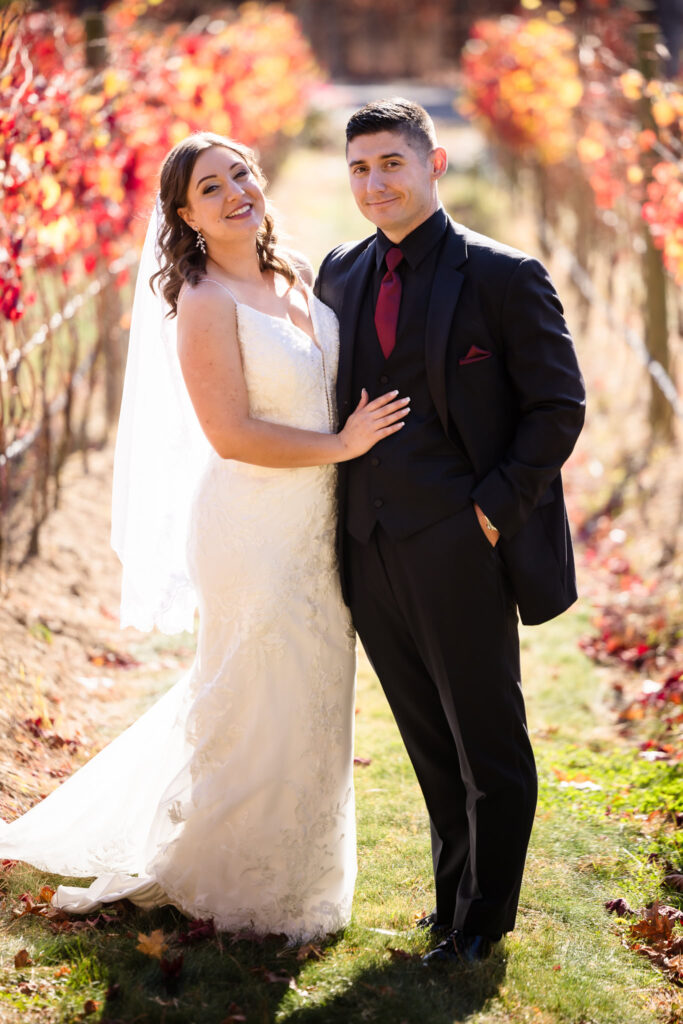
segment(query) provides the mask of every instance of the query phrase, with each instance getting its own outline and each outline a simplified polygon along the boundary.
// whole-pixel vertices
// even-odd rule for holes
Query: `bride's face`
[[[246,235],[254,235],[263,220],[266,208],[264,195],[252,171],[239,154],[223,146],[215,146],[201,152],[194,165],[187,193],[187,206],[178,209],[178,214],[195,230],[201,231],[209,247],[211,242],[230,242]]]

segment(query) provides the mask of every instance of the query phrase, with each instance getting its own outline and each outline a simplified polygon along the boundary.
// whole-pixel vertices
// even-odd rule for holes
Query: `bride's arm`
[[[394,392],[369,402],[366,393],[340,433],[326,434],[276,424],[250,416],[247,391],[238,343],[235,303],[227,293],[218,294],[212,289],[187,289],[182,294],[178,306],[178,354],[185,383],[200,424],[210,443],[221,457],[269,467],[281,468],[319,465],[349,460],[365,453],[379,440],[399,430],[408,411],[408,398],[397,399]]]

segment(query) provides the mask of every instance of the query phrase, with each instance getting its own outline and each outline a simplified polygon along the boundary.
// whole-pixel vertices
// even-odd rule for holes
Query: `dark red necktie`
[[[401,279],[395,269],[404,257],[399,247],[392,247],[387,252],[385,258],[387,272],[381,282],[379,293],[375,310],[375,324],[380,344],[385,358],[389,357],[396,343],[396,334],[402,289]]]

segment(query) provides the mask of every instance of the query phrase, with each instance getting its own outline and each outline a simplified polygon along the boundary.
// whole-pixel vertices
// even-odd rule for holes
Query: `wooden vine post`
[[[644,225],[645,247],[643,261],[645,288],[645,343],[651,358],[659,362],[666,372],[670,374],[670,358],[668,341],[667,292],[667,278],[660,251],[655,247],[650,230]],[[653,438],[668,442],[674,438],[673,409],[654,379],[650,379],[649,420]],[[640,70],[646,80],[656,77],[658,60],[656,50],[658,30],[654,24],[640,24],[638,28],[638,50]],[[642,129],[656,130],[649,99],[644,95],[640,102]],[[645,183],[653,179],[651,173],[655,158],[649,154],[644,154]]]

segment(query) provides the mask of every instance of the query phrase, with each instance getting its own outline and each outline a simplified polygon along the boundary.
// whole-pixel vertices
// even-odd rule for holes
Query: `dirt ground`
[[[143,635],[131,629],[121,630],[118,623],[120,564],[109,544],[111,479],[114,447],[89,452],[89,471],[85,474],[81,457],[75,456],[66,464],[61,507],[50,516],[41,534],[41,555],[11,572],[4,581],[0,613],[0,816],[11,820],[45,795],[122,728],[193,656],[186,639],[169,646],[167,637]]]

